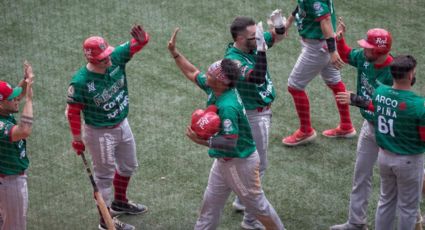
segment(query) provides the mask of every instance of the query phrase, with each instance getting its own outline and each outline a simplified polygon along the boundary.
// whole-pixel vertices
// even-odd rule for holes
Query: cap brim
[[[12,94],[6,99],[11,100],[12,100],[17,97],[21,94],[23,90],[22,87],[15,87],[13,90]]]
[[[108,46],[103,52],[96,57],[97,60],[101,60],[111,55],[111,54],[114,50],[115,48],[112,46]]]
[[[375,48],[375,46],[369,43],[364,39],[360,39],[362,40],[358,40],[357,42],[360,46],[360,47],[364,48],[368,48],[370,49]]]

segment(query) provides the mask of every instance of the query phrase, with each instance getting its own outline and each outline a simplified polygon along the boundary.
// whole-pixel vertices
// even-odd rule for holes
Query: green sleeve
[[[328,4],[324,1],[314,1],[312,7],[312,12],[314,16],[314,18],[318,18],[330,13],[330,10]]]
[[[360,61],[363,60],[364,60],[363,49],[352,49],[349,54],[348,57],[348,63],[353,66],[357,68]]]
[[[67,103],[69,104],[84,103],[84,92],[83,92],[85,89],[84,85],[81,85],[80,82],[76,81],[73,79],[70,84],[67,91]]]
[[[208,94],[210,91],[211,90],[210,87],[208,87],[206,83],[207,83],[207,77],[204,72],[200,72],[196,77],[195,79],[196,83],[202,90]]]
[[[274,43],[272,33],[268,31],[266,32],[264,32],[264,36],[266,43],[269,49],[270,48],[272,47]]]
[[[219,134],[220,135],[237,135],[239,134],[238,119],[238,112],[236,108],[230,107],[223,108],[225,109],[220,108],[218,112],[219,112],[219,116],[221,120],[221,130]]]
[[[131,59],[130,50],[130,43],[129,41],[127,42],[122,44],[114,48],[116,49],[112,52],[111,57],[113,63],[119,65],[124,65]]]

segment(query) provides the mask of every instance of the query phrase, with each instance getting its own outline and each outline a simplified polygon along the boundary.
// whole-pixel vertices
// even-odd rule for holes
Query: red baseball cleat
[[[305,133],[298,129],[291,135],[282,139],[282,143],[285,145],[290,146],[295,146],[309,142],[313,140],[317,135],[315,130],[314,129],[309,133]]]
[[[356,131],[353,126],[351,129],[345,130],[341,129],[339,125],[338,127],[337,127],[333,129],[329,129],[322,132],[322,136],[323,135],[330,138],[350,138],[355,136],[356,135]]]

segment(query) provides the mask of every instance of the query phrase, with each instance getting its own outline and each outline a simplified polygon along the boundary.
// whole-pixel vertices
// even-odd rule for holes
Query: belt
[[[25,171],[21,171],[23,172],[20,172],[17,174],[10,175],[0,174],[0,178],[4,178],[8,176],[13,176],[20,175],[18,176],[25,175]]]
[[[234,158],[226,157],[220,157],[222,158],[217,158],[219,161],[226,162],[230,161]]]
[[[261,112],[269,110],[271,108],[271,104],[268,105],[263,107],[258,107],[256,108],[257,112]]]

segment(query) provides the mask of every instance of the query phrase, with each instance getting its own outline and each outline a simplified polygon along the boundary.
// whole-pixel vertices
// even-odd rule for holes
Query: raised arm
[[[199,74],[200,70],[193,65],[176,47],[176,39],[178,32],[181,29],[177,27],[174,31],[168,43],[168,49],[176,64],[184,75],[191,81],[196,84],[196,76]]]
[[[347,45],[345,41],[344,36],[346,29],[346,27],[342,17],[339,17],[338,22],[337,30],[336,35],[336,39],[337,49],[338,53],[342,60],[346,63],[348,63],[349,55],[352,49],[352,48]]]
[[[130,56],[132,56],[136,53],[140,51],[149,41],[150,38],[148,33],[145,31],[141,25],[134,25],[131,30],[130,33],[132,36],[133,37],[131,41],[130,42]]]
[[[25,80],[25,84],[23,84],[26,88],[25,105],[24,105],[20,120],[18,124],[12,128],[12,133],[11,137],[12,141],[16,141],[27,138],[31,134],[32,130],[33,118],[33,109],[32,100],[33,96],[32,85],[34,80],[34,76],[31,64],[25,61],[24,66]]]

